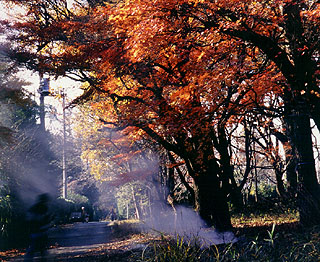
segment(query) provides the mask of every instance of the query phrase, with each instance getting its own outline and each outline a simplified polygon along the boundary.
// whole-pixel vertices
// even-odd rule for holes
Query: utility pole
[[[38,91],[40,94],[40,126],[43,131],[45,131],[45,112],[44,101],[44,97],[49,95],[50,94],[49,85],[49,79],[48,77],[44,78],[42,73],[40,73],[40,85]]]
[[[63,139],[62,158],[62,180],[63,184],[62,193],[62,197],[65,199],[67,199],[67,185],[66,166],[66,158],[65,154],[66,138],[66,133],[65,114],[65,95],[64,88],[61,92],[62,99],[63,115]]]

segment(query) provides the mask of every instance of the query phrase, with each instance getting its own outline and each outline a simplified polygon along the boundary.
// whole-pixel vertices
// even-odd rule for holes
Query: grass
[[[280,212],[274,211],[273,213],[272,211],[267,213],[257,212],[252,212],[248,214],[234,214],[231,219],[232,225],[236,228],[262,226],[266,226],[271,225],[275,223],[281,225],[279,224],[293,223],[297,223],[299,220],[299,216],[297,211],[296,210],[286,209],[288,210],[283,210]]]
[[[203,255],[205,251],[202,250],[199,246],[195,245],[193,241],[187,241],[182,237],[178,236],[175,239],[162,236],[161,240],[153,243],[152,249],[147,250],[145,249],[143,253],[140,261],[149,262],[172,262],[181,261],[196,262],[200,260]]]
[[[262,231],[258,228],[255,235],[251,231],[249,236],[241,239],[236,244],[228,244],[216,246],[212,246],[204,250],[199,246],[193,245],[189,242],[184,242],[182,238],[178,236],[176,239],[170,238],[163,238],[162,241],[155,242],[152,247],[142,257],[140,261],[149,262],[154,261],[154,262],[197,261],[205,262],[218,261],[241,261],[245,262],[262,261],[280,261],[287,262],[291,261],[312,262],[316,262],[320,261],[320,227],[306,228],[300,228],[297,226],[292,230],[283,229],[274,223],[270,230]]]
[[[115,238],[119,238],[128,237],[128,236],[141,233],[143,230],[143,225],[140,221],[135,219],[130,219],[132,220],[118,220],[112,221],[107,225],[111,228],[112,236]]]
[[[269,214],[234,215],[232,219],[236,234],[239,238],[239,241],[233,244],[226,244],[204,248],[198,244],[197,239],[187,240],[182,236],[171,237],[167,235],[141,234],[141,230],[144,228],[142,223],[137,220],[114,221],[109,224],[112,232],[112,241],[104,246],[102,249],[92,250],[81,257],[69,257],[62,261],[91,261],[158,262],[230,262],[234,261],[241,262],[255,262],[259,261],[268,262],[320,262],[320,226],[306,228],[299,225],[296,212],[292,211],[288,211],[280,214],[275,213]],[[0,253],[0,258],[13,258],[17,256],[17,251],[12,250],[11,252]]]
[[[135,258],[129,261],[152,262],[184,262],[182,261],[190,262],[197,261],[202,262],[225,261],[254,262],[252,261],[289,262],[320,262],[320,226],[306,228],[299,225],[298,220],[297,212],[289,210],[287,212],[263,214],[235,215],[232,219],[236,234],[240,240],[234,244],[214,245],[209,248],[203,248],[196,244],[198,240],[186,240],[181,236],[172,237],[164,235],[159,239],[152,241],[139,253],[135,253]],[[128,229],[132,233],[132,228],[139,229],[139,222],[135,221],[129,226],[130,222],[127,221],[118,223],[118,233],[122,230]]]

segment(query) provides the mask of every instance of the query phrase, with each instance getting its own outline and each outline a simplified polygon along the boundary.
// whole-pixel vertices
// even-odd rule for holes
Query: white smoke
[[[217,245],[227,243],[232,243],[237,242],[237,239],[233,232],[229,231],[220,233],[212,228],[208,228],[204,222],[200,217],[198,213],[191,209],[183,206],[179,206],[174,210],[166,205],[166,209],[160,205],[153,208],[154,212],[153,217],[144,221],[148,228],[157,232],[167,234],[173,237],[178,237],[182,239],[187,242],[194,241],[198,245],[204,248],[209,247],[213,245]]]

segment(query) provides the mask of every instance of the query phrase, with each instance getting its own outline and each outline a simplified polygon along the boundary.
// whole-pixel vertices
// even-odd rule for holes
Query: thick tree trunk
[[[305,225],[311,225],[320,224],[320,202],[319,185],[317,179],[315,167],[315,162],[313,154],[313,148],[311,134],[310,118],[304,114],[297,114],[292,119],[294,134],[292,138],[296,151],[297,164],[296,169],[298,173],[298,205],[300,216],[300,222]]]
[[[208,226],[214,226],[217,231],[228,231],[232,229],[230,215],[226,196],[224,192],[220,187],[220,183],[217,178],[215,174],[210,174],[209,172],[203,173],[196,177],[195,182],[197,187],[196,194],[196,201],[201,218],[205,221]]]
[[[287,185],[290,196],[294,196],[296,194],[297,190],[297,183],[298,185],[296,169],[297,163],[296,158],[294,152],[295,151],[291,149],[287,152],[286,153],[286,161],[287,165],[286,172]]]
[[[292,121],[292,117],[287,116],[284,118],[285,134],[288,140],[283,142],[287,167],[286,168],[286,177],[289,196],[290,197],[294,197],[297,191],[297,186],[298,184],[296,168],[297,164],[297,156],[295,153],[294,143],[293,139],[294,135],[294,129],[293,131],[294,126]],[[290,140],[291,142],[288,141]]]
[[[225,125],[219,128],[218,137],[217,142],[216,140],[215,146],[218,151],[220,155],[220,163],[222,172],[219,176],[222,183],[222,188],[224,191],[226,196],[229,195],[229,199],[233,205],[236,210],[241,210],[243,207],[242,199],[241,190],[238,186],[234,178],[234,171],[231,165],[231,158],[228,149],[230,143],[227,138]]]

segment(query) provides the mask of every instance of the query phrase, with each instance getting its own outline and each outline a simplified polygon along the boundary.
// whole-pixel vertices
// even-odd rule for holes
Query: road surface
[[[70,224],[49,229],[49,245],[51,246],[48,253],[48,261],[67,261],[67,257],[76,257],[82,254],[90,252],[90,250],[97,249],[110,241],[110,229],[107,222],[95,222],[83,223],[79,222],[79,223]],[[23,261],[23,257],[21,257],[11,261]],[[35,257],[35,261],[39,261],[37,257]]]

